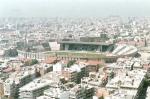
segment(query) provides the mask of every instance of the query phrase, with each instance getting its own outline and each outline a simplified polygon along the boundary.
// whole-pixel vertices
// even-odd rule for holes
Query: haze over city
[[[148,0],[0,0],[0,17],[43,17],[88,17],[97,17],[113,15],[128,16],[149,16],[150,14],[150,1]]]

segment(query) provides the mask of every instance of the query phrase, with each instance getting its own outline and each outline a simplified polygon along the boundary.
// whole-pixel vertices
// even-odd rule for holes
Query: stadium
[[[18,54],[20,57],[27,58],[42,60],[48,59],[48,58],[52,57],[56,57],[57,59],[74,60],[82,60],[80,59],[86,60],[90,59],[95,60],[105,60],[107,62],[111,62],[116,61],[117,58],[122,57],[131,56],[135,56],[138,52],[137,48],[131,45],[121,44],[116,44],[109,42],[92,42],[74,41],[60,41],[58,42],[51,42],[50,41],[49,46],[51,50],[51,51],[33,52],[29,52],[21,50],[18,50]]]

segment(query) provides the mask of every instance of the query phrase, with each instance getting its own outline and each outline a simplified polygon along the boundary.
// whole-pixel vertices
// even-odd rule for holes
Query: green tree
[[[8,49],[10,50],[6,50],[4,54],[4,56],[9,57],[14,57],[18,55],[18,53],[16,49]]]
[[[72,60],[67,63],[67,67],[69,67],[75,63],[76,61],[77,60]]]
[[[38,60],[34,59],[33,58],[31,64],[33,65],[38,63]]]
[[[104,99],[104,98],[103,94],[99,99]]]
[[[29,60],[25,62],[26,67],[27,66],[30,66],[38,63],[38,60],[34,59],[30,60]]]
[[[111,79],[114,78],[115,74],[113,71],[110,73],[110,77]]]

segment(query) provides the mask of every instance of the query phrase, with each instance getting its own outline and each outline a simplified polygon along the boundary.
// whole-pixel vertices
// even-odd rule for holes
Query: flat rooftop
[[[51,81],[52,80],[43,79],[39,78],[34,80],[33,81],[28,84],[27,84],[24,86],[20,88],[20,92],[23,91],[33,91],[41,88],[46,86],[50,85]]]
[[[76,41],[60,41],[57,43],[64,44],[78,44],[91,45],[110,45],[114,43],[107,42],[109,43],[103,42],[90,42]]]
[[[139,69],[135,70],[129,71],[128,72],[127,71],[128,75],[127,77],[125,72],[121,72],[123,73],[117,76],[112,79],[111,80],[108,84],[107,82],[106,88],[114,88],[114,89],[118,88],[118,83],[120,80],[120,88],[122,88],[127,89],[125,88],[129,89],[127,88],[134,89],[138,89],[143,79],[145,74],[146,74],[146,71],[144,70],[139,70],[141,69],[137,70]]]

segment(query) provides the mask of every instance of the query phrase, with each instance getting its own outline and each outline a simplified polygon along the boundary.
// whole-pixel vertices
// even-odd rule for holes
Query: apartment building
[[[33,80],[35,77],[35,71],[33,70],[29,71],[20,71],[19,73],[17,72],[12,73],[9,78],[5,80],[4,85],[4,95],[8,97],[11,97],[18,98],[19,88]]]
[[[44,90],[48,89],[51,82],[51,80],[43,79],[39,78],[37,79],[36,79],[29,83],[19,89],[19,99],[36,99],[36,97],[38,97],[42,95],[43,95]]]
[[[79,84],[70,89],[70,94],[69,99],[92,99],[92,97],[94,94],[94,88],[90,86],[84,84],[82,85],[83,84]]]
[[[109,97],[116,97],[111,99],[120,99],[121,96],[125,98],[125,97],[129,97],[126,99],[138,99],[139,95],[140,92],[142,88],[144,83],[142,82],[145,80],[143,80],[146,73],[146,70],[136,69],[138,70],[127,71],[126,73],[124,72],[120,72],[117,76],[112,79],[111,80],[111,81],[107,83],[106,88],[108,91],[112,93]],[[107,98],[109,99],[108,96]],[[125,79],[122,79],[123,78]],[[115,94],[116,93],[118,94]]]

